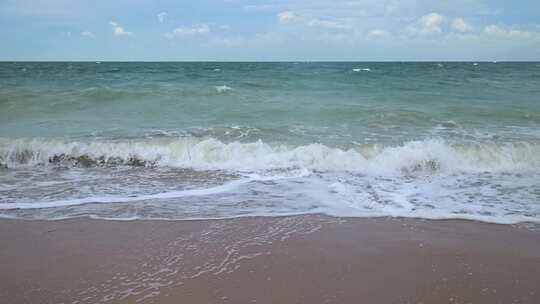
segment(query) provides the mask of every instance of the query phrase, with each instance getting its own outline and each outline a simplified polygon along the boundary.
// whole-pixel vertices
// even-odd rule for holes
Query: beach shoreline
[[[540,303],[538,280],[540,276],[540,233],[522,227],[457,220],[442,221],[384,218],[338,218],[320,215],[304,215],[285,217],[253,217],[219,220],[173,221],[138,220],[132,221],[113,221],[82,218],[52,221],[0,219],[0,297],[7,303],[535,303]]]

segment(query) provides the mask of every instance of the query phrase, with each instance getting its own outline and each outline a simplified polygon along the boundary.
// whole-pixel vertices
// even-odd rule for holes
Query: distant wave
[[[216,86],[215,88],[218,93],[222,93],[234,90],[231,87],[224,85],[220,86]]]
[[[292,146],[266,143],[260,140],[248,143],[234,142],[226,143],[213,138],[181,137],[166,138],[138,139],[118,141],[96,140],[88,142],[53,139],[24,138],[18,139],[0,139],[0,163],[9,168],[23,166],[63,165],[84,167],[117,165],[181,167],[198,169],[235,170],[248,171],[297,167],[313,170],[354,171],[369,174],[406,174],[419,171],[444,172],[471,171],[475,172],[490,171],[508,171],[540,168],[540,145],[528,143],[503,143],[452,144],[440,139],[434,139],[408,142],[398,146],[363,145],[353,149],[340,149],[317,143],[300,146]]]

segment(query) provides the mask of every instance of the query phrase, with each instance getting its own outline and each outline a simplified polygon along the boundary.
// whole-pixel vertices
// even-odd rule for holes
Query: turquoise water
[[[182,219],[314,213],[354,216],[396,216],[434,218],[462,218],[503,223],[540,222],[540,63],[355,63],[351,62],[331,63],[43,63],[3,62],[0,67],[0,212],[2,216],[51,219],[78,216],[92,216],[117,219],[136,218]]]

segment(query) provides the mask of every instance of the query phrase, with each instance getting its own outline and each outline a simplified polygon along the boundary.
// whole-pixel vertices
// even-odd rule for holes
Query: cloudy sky
[[[250,1],[246,0],[155,0],[151,1],[121,0],[0,0],[0,60],[269,60],[500,60],[540,60],[540,1],[536,0],[399,0],[287,0]]]

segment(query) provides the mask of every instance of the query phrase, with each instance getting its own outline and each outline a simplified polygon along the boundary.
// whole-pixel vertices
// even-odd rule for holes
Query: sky
[[[91,0],[0,0],[0,60],[44,60],[187,61],[447,61],[455,60],[476,61],[540,61],[540,0],[438,0],[315,0],[311,1],[289,0],[250,1],[246,0],[176,0]]]

